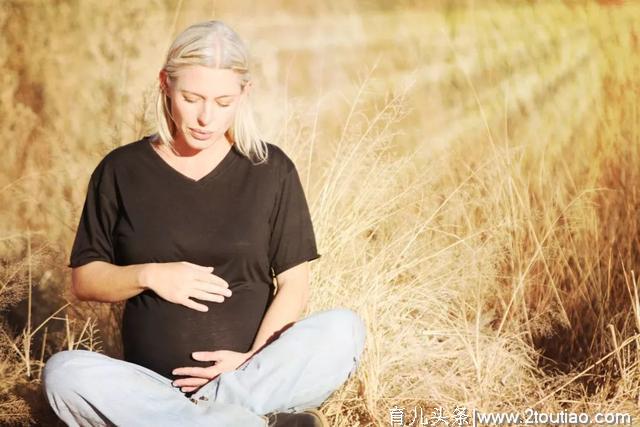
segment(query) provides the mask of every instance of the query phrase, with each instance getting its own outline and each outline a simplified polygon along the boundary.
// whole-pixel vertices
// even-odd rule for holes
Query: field
[[[312,294],[307,313],[338,306],[353,308],[367,321],[367,343],[361,367],[321,408],[335,426],[383,426],[410,423],[420,411],[429,419],[438,407],[451,417],[455,408],[524,413],[527,407],[546,413],[619,413],[640,420],[640,297],[638,286],[640,247],[640,4],[630,1],[538,1],[258,2],[151,0],[118,3],[93,0],[0,0],[0,140],[5,148],[0,163],[0,311],[0,425],[56,425],[56,419],[40,391],[41,370],[48,357],[62,349],[85,348],[121,356],[118,319],[123,305],[79,302],[71,295],[68,258],[92,170],[108,151],[154,131],[152,105],[156,77],[171,39],[191,22],[221,18],[245,39],[255,59],[253,98],[265,139],[282,147],[297,163],[309,203],[322,259],[312,262]]]

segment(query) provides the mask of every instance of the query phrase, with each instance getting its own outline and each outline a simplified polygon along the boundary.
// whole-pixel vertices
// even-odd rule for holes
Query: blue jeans
[[[43,390],[51,406],[60,419],[70,426],[209,426],[267,426],[266,414],[272,412],[295,412],[318,407],[355,372],[363,352],[365,339],[365,324],[354,311],[342,307],[315,313],[296,322],[235,370],[223,373],[201,387],[189,398],[167,378],[145,367],[88,350],[73,350],[56,353],[47,360],[43,374]]]

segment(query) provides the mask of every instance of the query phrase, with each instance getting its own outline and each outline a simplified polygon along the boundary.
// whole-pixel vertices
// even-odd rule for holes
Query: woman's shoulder
[[[277,169],[281,173],[285,175],[295,168],[295,164],[291,158],[282,147],[270,142],[265,142],[267,149],[267,164],[271,165],[272,168]]]
[[[145,144],[150,146],[152,135],[148,135],[138,139],[113,148],[105,155],[103,160],[107,162],[117,162],[128,161],[132,158],[143,154],[146,147],[144,147]]]
[[[96,166],[92,174],[92,176],[112,174],[119,170],[125,169],[140,160],[140,156],[143,156],[145,149],[144,144],[149,144],[149,138],[152,136],[145,136],[137,140],[112,148],[106,152]]]

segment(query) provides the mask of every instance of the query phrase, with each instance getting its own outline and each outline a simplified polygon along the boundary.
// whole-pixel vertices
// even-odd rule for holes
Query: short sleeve
[[[92,261],[100,260],[114,264],[113,241],[112,236],[118,213],[117,204],[109,194],[114,194],[110,190],[112,186],[108,180],[101,163],[92,174],[88,185],[86,197],[70,256],[68,267],[73,268],[81,266]]]
[[[282,181],[270,221],[271,227],[271,233],[269,247],[269,258],[274,277],[283,272],[303,262],[316,259],[321,256],[317,251],[315,235],[307,202],[297,170],[293,166]]]

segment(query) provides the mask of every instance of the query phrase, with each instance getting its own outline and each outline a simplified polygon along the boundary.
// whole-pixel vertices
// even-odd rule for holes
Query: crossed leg
[[[171,380],[142,366],[86,350],[62,351],[51,356],[45,366],[43,376],[43,390],[51,406],[61,420],[70,426],[175,426],[179,425],[208,426],[265,426],[267,412],[295,412],[319,406],[356,371],[364,347],[365,326],[360,317],[351,310],[339,308],[315,313],[296,322],[234,371],[225,372],[197,390],[190,399],[171,384]]]

